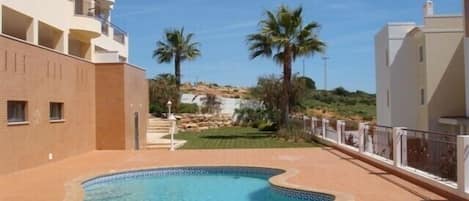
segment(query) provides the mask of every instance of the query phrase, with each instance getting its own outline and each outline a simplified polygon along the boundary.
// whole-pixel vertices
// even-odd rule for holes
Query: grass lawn
[[[317,147],[321,145],[309,142],[290,142],[274,137],[272,132],[263,132],[253,128],[242,128],[236,127],[234,128],[227,128],[211,129],[200,132],[182,132],[175,135],[175,139],[186,140],[188,141],[181,149],[219,149],[242,148],[282,148],[305,147]]]

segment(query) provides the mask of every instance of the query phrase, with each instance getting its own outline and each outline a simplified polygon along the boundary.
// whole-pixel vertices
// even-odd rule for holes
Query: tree
[[[204,106],[207,113],[212,114],[220,111],[222,102],[221,102],[215,94],[211,94],[209,93],[202,97],[200,99]]]
[[[332,92],[333,93],[336,95],[343,96],[347,96],[351,94],[349,91],[348,91],[343,87],[339,87],[335,88]]]
[[[282,90],[278,90],[282,85],[281,78],[277,76],[273,75],[258,77],[258,81],[256,86],[250,89],[250,95],[263,103],[264,107],[268,110],[272,111],[277,112],[281,110],[281,98],[283,94]],[[307,93],[312,92],[312,89],[308,88],[304,85],[303,80],[295,75],[293,75],[292,80],[291,87],[291,91],[289,95],[289,107],[294,111],[298,111],[302,109],[302,103]]]
[[[289,100],[291,89],[292,63],[299,57],[311,56],[318,52],[323,52],[326,44],[319,40],[316,32],[320,27],[318,23],[314,22],[303,24],[302,7],[298,7],[297,9],[291,10],[283,4],[276,12],[266,11],[266,19],[260,21],[260,28],[259,32],[248,36],[248,40],[251,60],[260,56],[272,58],[279,64],[283,65],[283,88],[281,114],[281,124],[284,128],[287,123],[289,111]]]
[[[310,78],[305,76],[301,76],[297,78],[300,82],[302,82],[307,89],[316,90],[316,85],[314,81]]]
[[[181,83],[181,62],[188,60],[193,60],[200,56],[201,54],[200,50],[198,49],[200,44],[197,42],[193,42],[191,41],[195,34],[191,33],[184,35],[184,27],[179,30],[173,29],[165,31],[163,42],[161,40],[157,42],[157,47],[153,53],[153,58],[156,58],[158,63],[171,63],[174,58],[175,72],[176,88],[179,95],[179,91]]]
[[[178,94],[176,88],[176,79],[174,75],[168,74],[160,74],[149,80],[150,112],[155,113],[159,115],[162,113],[167,112],[167,107],[166,105],[169,100],[177,100]]]

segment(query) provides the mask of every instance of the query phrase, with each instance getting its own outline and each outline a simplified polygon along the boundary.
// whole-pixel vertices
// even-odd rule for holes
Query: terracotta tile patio
[[[257,166],[264,166],[299,170],[298,174],[290,179],[290,183],[306,186],[317,189],[325,189],[354,195],[356,201],[416,201],[427,200],[442,201],[446,199],[415,185],[383,171],[331,148],[303,148],[301,149],[273,149],[229,150],[179,150],[175,152],[170,152],[165,150],[145,151],[95,151],[61,161],[56,162],[35,168],[0,176],[0,201],[60,201],[64,199],[65,193],[64,184],[84,175],[107,173],[118,170],[163,166],[186,165],[232,165],[249,164]]]

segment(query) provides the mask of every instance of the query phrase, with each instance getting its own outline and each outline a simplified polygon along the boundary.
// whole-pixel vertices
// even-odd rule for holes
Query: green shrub
[[[190,114],[197,113],[198,111],[198,105],[194,103],[190,104],[185,103],[181,103],[179,106],[179,113],[192,113]]]
[[[265,123],[261,123],[258,127],[259,131],[278,131],[279,129],[279,125],[275,123],[271,122],[263,122]]]

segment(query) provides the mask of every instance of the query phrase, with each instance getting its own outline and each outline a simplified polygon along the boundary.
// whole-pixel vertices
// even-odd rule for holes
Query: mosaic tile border
[[[116,182],[125,180],[145,177],[164,176],[203,175],[213,174],[228,175],[232,175],[254,177],[259,177],[268,179],[286,172],[283,170],[270,168],[250,167],[175,167],[173,168],[161,168],[137,170],[116,173],[99,176],[85,181],[81,183],[82,187],[85,189],[91,188],[95,185],[111,182]],[[282,187],[275,185],[271,185],[274,191],[284,196],[291,198],[308,201],[331,201],[335,200],[335,196],[329,194],[323,193],[300,190]]]

